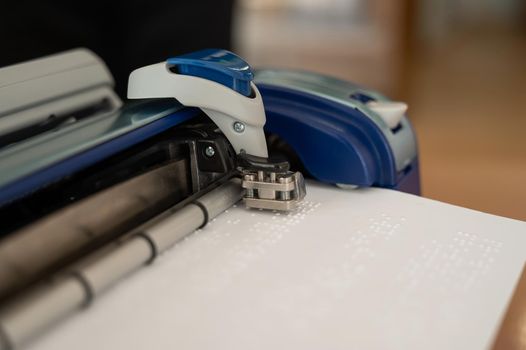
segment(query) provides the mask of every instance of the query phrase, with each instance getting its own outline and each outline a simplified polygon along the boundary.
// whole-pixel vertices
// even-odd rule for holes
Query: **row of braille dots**
[[[369,223],[368,230],[371,237],[382,237],[386,240],[388,240],[395,236],[406,221],[406,217],[393,217],[385,213],[381,213],[380,216],[372,217],[368,219]]]
[[[305,219],[306,216],[320,206],[320,203],[306,201],[302,201],[296,210],[284,213],[278,211],[274,211],[270,221],[261,221],[255,222],[253,226],[249,230],[249,232],[255,232],[259,234],[270,243],[273,244],[282,238],[284,233],[290,232],[290,227],[298,224]],[[252,213],[251,216],[254,217],[258,215],[257,213]]]
[[[289,231],[288,226],[295,225],[304,219],[306,214],[311,212],[321,204],[307,201],[302,201],[297,209],[293,211],[285,213],[274,211],[271,218],[272,222],[260,221],[255,222],[248,230],[249,232],[268,233],[263,235],[274,242],[279,238],[281,233],[284,232]],[[233,213],[229,215],[230,211],[226,209],[224,213],[228,215],[228,219],[221,223],[225,223],[228,225],[240,225],[242,215],[231,215],[234,214],[244,214],[244,211],[236,211],[237,205],[233,205]],[[226,230],[222,229],[216,230],[212,230],[207,232],[205,239],[207,241],[215,241],[231,234],[229,229]],[[250,216],[252,220],[256,219],[263,214],[265,219],[269,213],[262,210],[246,209],[250,212]],[[214,218],[209,224],[209,228],[213,228],[218,219]],[[200,233],[201,229],[196,232]]]
[[[282,225],[293,226],[298,224],[305,219],[307,215],[311,213],[319,207],[322,203],[303,200],[298,206],[295,210],[288,212],[282,213],[284,212],[275,211],[273,212],[272,221],[276,222]]]
[[[303,201],[296,210],[287,213],[273,212],[271,221],[259,220],[259,218],[265,219],[269,213],[259,213],[259,210],[249,209],[250,213],[250,219],[254,223],[248,228],[248,232],[243,232],[241,240],[237,240],[230,246],[228,255],[232,258],[227,263],[228,267],[224,269],[231,272],[244,270],[250,263],[263,255],[283,238],[284,234],[290,231],[290,226],[296,225],[305,218],[307,214],[312,212],[321,205],[317,203],[307,201]],[[229,225],[240,225],[241,218],[231,215],[225,222]],[[220,231],[226,230],[229,231],[228,227],[223,227]],[[235,213],[243,213],[243,211],[236,212],[234,208]]]
[[[381,241],[389,241],[403,225],[405,218],[394,218],[384,213],[382,213],[374,217],[367,218],[353,217],[351,221],[353,222],[352,229],[345,241],[343,246],[347,251],[343,254],[347,257],[342,263],[339,270],[339,275],[342,280],[342,285],[351,285],[357,275],[361,275],[367,270],[369,262],[377,256],[375,249]]]
[[[214,249],[220,248],[224,257],[222,265],[213,267],[205,275],[204,280],[215,279],[214,285],[219,286],[225,285],[233,276],[243,271],[254,261],[262,256],[274,245],[280,241],[284,233],[289,231],[290,226],[295,225],[305,218],[305,215],[315,210],[321,204],[312,202],[303,201],[297,210],[287,213],[276,212],[272,213],[266,212],[261,213],[257,210],[249,209],[250,218],[246,218],[247,211],[235,205],[218,217],[211,220],[204,230],[199,229],[194,236],[188,239],[199,238],[202,249],[194,249],[186,250],[187,260],[195,263],[203,258],[210,247]],[[236,230],[234,226],[238,226],[243,222],[249,230]],[[268,214],[273,216],[271,222],[260,220],[262,218],[268,218]],[[225,244],[226,239],[229,243]]]
[[[271,221],[257,220],[259,215],[258,211],[251,209],[251,219],[256,220],[248,230],[247,234],[243,238],[240,244],[232,248],[233,252],[240,258],[246,257],[251,260],[263,254],[272,246],[278,243],[283,237],[283,235],[290,231],[290,227],[296,225],[305,218],[307,214],[313,212],[321,204],[307,201],[303,201],[295,211],[285,213],[279,212],[273,212]],[[236,218],[229,223],[234,225],[238,223]],[[261,217],[266,219],[266,215]]]
[[[420,254],[418,258],[410,260],[408,267],[405,272],[405,282],[414,288],[419,284],[432,284],[439,290],[445,293],[459,291],[469,292],[480,278],[488,273],[502,247],[502,242],[487,238],[482,238],[472,233],[459,231],[447,242],[440,242],[435,239],[428,243],[420,246]]]
[[[376,254],[373,248],[378,245],[378,239],[389,241],[392,237],[396,235],[406,220],[405,217],[394,218],[384,213],[382,213],[376,217],[370,217],[365,224],[365,227],[360,227],[360,220],[356,218],[356,229],[350,232],[350,234],[344,245],[346,248],[351,250],[349,255],[351,260],[354,260],[365,257],[374,258]]]
[[[322,204],[318,202],[302,201],[295,210],[288,212],[273,211],[272,220],[277,220],[284,224],[291,226],[297,224],[304,219],[305,219],[306,215],[312,212]],[[228,219],[225,223],[236,225],[240,223],[242,219],[237,218],[233,219]],[[249,215],[252,217],[256,217],[259,214],[253,209],[249,210],[253,212]],[[214,218],[211,222],[215,222],[218,219]],[[233,209],[237,207],[237,205],[233,205]],[[225,214],[229,212],[229,210],[225,210]],[[264,211],[262,208],[257,211]]]
[[[268,250],[270,246],[278,242],[282,236],[282,231],[267,228],[264,221],[256,221],[261,218],[267,217],[268,212],[258,213],[258,210],[244,208],[244,206],[235,205],[230,209],[226,210],[223,214],[213,219],[203,231],[204,235],[201,237],[207,245],[217,245],[221,247],[222,262],[220,266],[210,266],[210,272],[207,278],[214,281],[213,285],[218,287],[228,284],[230,280],[247,269],[251,263],[264,255]],[[246,218],[247,213],[250,213],[250,218]],[[236,226],[244,228],[238,230]],[[228,240],[228,244],[225,244],[225,240]]]
[[[492,266],[500,254],[503,247],[503,242],[486,237],[482,237],[475,234],[461,231],[458,231],[456,237],[452,239],[458,250],[462,248],[462,253],[465,257],[465,263],[467,263],[469,273],[466,277],[464,287],[467,291],[476,283],[478,279],[488,274]]]
[[[329,287],[335,297],[339,297],[347,295],[349,289],[353,287],[358,282],[357,278],[366,272],[370,261],[375,258],[376,254],[374,248],[380,239],[389,237],[388,232],[396,226],[397,229],[401,224],[395,223],[392,218],[382,213],[380,217],[367,220],[358,216],[350,216],[351,228],[344,242],[343,247],[345,250],[341,263],[333,266],[321,267],[313,274],[313,278],[316,284],[325,287]]]

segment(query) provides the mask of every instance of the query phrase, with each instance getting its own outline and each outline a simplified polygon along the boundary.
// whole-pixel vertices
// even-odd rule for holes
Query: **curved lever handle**
[[[247,63],[233,53],[223,50],[204,50],[191,54],[173,58],[167,61],[147,66],[134,70],[130,75],[128,85],[128,98],[132,99],[173,97],[185,106],[201,108],[215,123],[221,130],[230,142],[238,154],[244,150],[247,154],[262,157],[268,157],[267,146],[263,128],[266,121],[263,103],[258,89],[252,81],[253,76],[250,67]]]

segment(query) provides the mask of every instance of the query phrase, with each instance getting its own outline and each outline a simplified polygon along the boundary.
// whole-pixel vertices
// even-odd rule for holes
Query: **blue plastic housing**
[[[169,67],[174,69],[179,74],[194,76],[213,81],[228,87],[249,98],[253,94],[250,83],[254,77],[252,70],[248,63],[238,56],[231,52],[226,50],[212,49],[207,49],[167,59],[167,63]]]
[[[401,171],[397,171],[392,150],[383,133],[371,119],[358,110],[334,101],[301,91],[268,84],[257,84],[264,101],[267,120],[265,130],[281,137],[292,147],[309,173],[319,181],[336,184],[351,184],[366,187],[375,186],[395,189],[415,194],[420,194],[418,159],[416,158]]]

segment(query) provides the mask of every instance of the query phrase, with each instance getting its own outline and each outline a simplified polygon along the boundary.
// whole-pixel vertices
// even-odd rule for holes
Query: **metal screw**
[[[236,121],[233,125],[234,130],[239,133],[242,133],[245,129],[245,125],[243,123]]]
[[[215,149],[211,146],[207,146],[205,149],[205,155],[210,158],[214,156],[215,154]]]

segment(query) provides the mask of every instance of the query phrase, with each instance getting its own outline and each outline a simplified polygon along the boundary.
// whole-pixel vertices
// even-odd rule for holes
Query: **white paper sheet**
[[[526,223],[485,214],[389,190],[369,189],[350,191],[309,183],[307,200],[297,213],[281,214],[244,209],[241,205],[230,209],[204,228],[174,247],[149,266],[118,284],[94,303],[33,343],[33,349],[365,349],[478,349],[490,346],[526,259]]]

